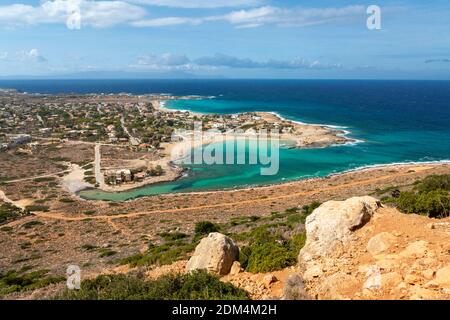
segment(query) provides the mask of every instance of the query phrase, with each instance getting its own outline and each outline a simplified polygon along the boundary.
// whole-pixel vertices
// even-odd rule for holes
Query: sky
[[[373,0],[369,1],[335,0],[119,0],[0,0],[0,77],[72,76],[77,77],[107,74],[113,77],[156,77],[259,78],[339,79],[450,79],[450,0],[423,1],[419,0]],[[381,11],[367,10],[374,5]]]

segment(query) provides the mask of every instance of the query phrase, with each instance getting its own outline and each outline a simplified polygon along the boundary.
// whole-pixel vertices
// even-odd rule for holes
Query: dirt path
[[[97,182],[100,188],[103,188],[105,183],[104,182],[104,178],[101,172],[101,146],[100,144],[96,144],[95,147],[95,155],[94,166],[96,182]]]
[[[414,167],[415,172],[397,173],[392,173],[378,177],[346,183],[338,185],[325,187],[318,189],[297,192],[289,194],[241,201],[220,203],[207,205],[172,209],[156,210],[141,212],[137,212],[125,214],[112,215],[102,215],[86,217],[69,217],[61,213],[51,213],[39,212],[33,213],[38,217],[42,218],[69,221],[82,221],[86,219],[103,220],[109,220],[130,218],[159,213],[172,213],[213,208],[248,205],[255,204],[253,203],[267,202],[299,196],[307,196],[319,193],[344,189],[351,187],[371,184],[377,182],[398,177],[412,175],[425,170],[429,169],[429,167],[423,166]]]

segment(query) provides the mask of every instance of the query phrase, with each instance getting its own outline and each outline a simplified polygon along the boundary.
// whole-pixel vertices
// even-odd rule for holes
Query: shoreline
[[[265,188],[287,184],[291,184],[300,181],[307,181],[313,179],[326,179],[334,176],[376,169],[391,168],[407,166],[446,164],[450,163],[450,160],[435,160],[437,161],[398,162],[394,163],[366,165],[338,172],[331,173],[322,177],[318,176],[314,176],[299,178],[295,178],[291,180],[259,185],[250,185],[239,187],[239,186],[228,188],[204,190],[205,191],[179,192],[171,192],[178,195],[204,193],[212,193],[226,191],[232,192],[259,188]],[[346,140],[344,143],[329,143],[325,145],[311,145],[308,147],[317,148],[321,148],[337,146],[354,145],[365,141],[347,137],[345,136],[352,132],[344,129],[348,127],[343,126],[316,124],[311,124],[286,118],[276,112],[253,112],[259,115],[268,115],[280,120],[295,124],[300,126],[313,127],[321,129],[336,131],[342,131],[336,135],[342,135],[342,138]],[[165,179],[164,181],[141,183],[138,185],[129,185],[124,189],[116,191],[102,190],[101,191],[112,194],[126,192],[138,189],[159,185],[163,183],[178,181],[186,172],[183,170],[177,176],[172,179]],[[195,115],[208,115],[208,113],[199,113],[188,110],[172,109],[165,107],[165,102],[170,100],[158,99],[153,99],[152,103],[155,109],[164,112],[186,112]],[[171,150],[175,147],[187,144],[194,147],[198,147],[198,141],[185,140],[175,143],[167,143],[164,152],[168,153],[167,157],[170,157]],[[167,193],[152,195],[144,195],[120,201],[108,200],[105,201],[122,202],[131,201],[145,197],[149,197],[167,194]],[[87,188],[76,193],[76,196],[89,201],[103,201],[81,196],[79,192],[90,190],[99,190],[94,188]],[[298,146],[298,141],[294,138],[286,135],[283,138],[280,134],[280,140],[289,140],[297,143],[294,148],[303,148]],[[202,144],[204,145],[212,142],[208,141]]]
[[[189,150],[214,143],[220,142],[224,143],[230,139],[234,141],[241,139],[251,139],[252,135],[242,134],[229,136],[221,134],[216,135],[203,135],[201,140],[196,140],[191,137],[183,137],[183,141],[171,142],[167,142],[162,145],[164,149],[160,154],[165,155],[158,161],[165,169],[167,175],[156,178],[146,179],[138,183],[115,186],[104,185],[96,188],[92,186],[78,189],[73,194],[80,197],[79,193],[84,190],[99,190],[110,193],[118,193],[130,191],[166,182],[173,182],[183,177],[185,170],[176,163],[177,160],[182,160]],[[291,148],[305,149],[306,148],[320,148],[331,147],[337,145],[354,144],[355,140],[346,136],[347,132],[335,129],[328,126],[314,124],[312,125],[295,121],[285,118],[274,112],[252,112],[269,124],[276,124],[280,122],[292,126],[294,132],[283,132],[279,134],[279,140],[284,141],[293,142]],[[172,99],[160,98],[150,100],[155,110],[163,112],[172,113],[181,112],[196,116],[206,116],[211,113],[199,113],[188,110],[172,109],[165,107],[166,102]],[[212,97],[189,96],[175,97],[180,100],[199,99],[212,99]],[[178,151],[178,159],[173,159],[174,151]],[[246,112],[237,114],[240,115],[246,114]]]
[[[240,192],[250,190],[260,190],[269,189],[275,187],[281,187],[290,186],[298,183],[302,183],[310,181],[317,181],[326,180],[335,177],[342,177],[351,174],[359,174],[378,170],[416,168],[424,166],[429,166],[436,167],[450,165],[450,160],[435,160],[437,161],[411,162],[402,162],[386,164],[377,164],[364,166],[339,172],[332,173],[322,177],[308,177],[275,183],[260,185],[250,185],[241,187],[237,187],[220,189],[213,189],[200,191],[182,192],[176,192],[148,195],[143,195],[125,200],[121,200],[117,201],[113,200],[89,199],[90,198],[80,196],[80,191],[91,190],[93,189],[88,189],[80,190],[77,194],[77,196],[86,201],[96,201],[119,202],[130,202],[145,198],[173,195],[181,196],[186,195],[201,195],[221,193],[227,193]],[[108,192],[112,194],[116,192]]]
[[[343,130],[348,127],[340,126],[307,123],[287,118],[274,111],[253,111],[251,112],[242,112],[231,114],[219,114],[226,116],[236,115],[255,114],[268,123],[272,124],[281,122],[293,127],[294,132],[283,132],[279,133],[280,140],[290,140],[296,143],[294,148],[321,148],[345,145],[354,145],[365,141],[357,139],[347,136],[352,133],[348,130]],[[151,102],[155,109],[164,112],[176,113],[177,112],[188,113],[191,115],[202,116],[215,115],[215,113],[206,113],[196,112],[186,109],[175,109],[167,108],[166,103],[172,99],[155,99]],[[188,96],[184,96],[176,100],[182,100]],[[196,97],[196,99],[205,99],[205,97]],[[206,98],[211,100],[211,97]]]

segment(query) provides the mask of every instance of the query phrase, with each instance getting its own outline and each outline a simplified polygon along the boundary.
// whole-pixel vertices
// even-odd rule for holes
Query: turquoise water
[[[135,94],[156,93],[169,93],[177,95],[191,95],[214,96],[214,99],[187,101],[174,101],[167,105],[171,108],[192,110],[197,112],[226,114],[250,111],[273,111],[289,119],[318,124],[325,124],[343,127],[350,132],[349,136],[363,141],[355,145],[337,146],[320,149],[280,149],[280,172],[273,176],[260,176],[260,166],[240,165],[188,165],[188,176],[174,182],[158,184],[120,193],[109,193],[92,190],[81,191],[81,196],[86,198],[122,201],[142,196],[175,192],[185,192],[262,185],[312,177],[319,177],[367,166],[395,163],[439,161],[450,159],[450,81],[338,81],[278,80],[120,80],[71,81],[30,81],[0,82],[0,87],[12,87],[23,91],[48,93],[71,92],[87,93],[92,92],[119,93],[126,92]]]

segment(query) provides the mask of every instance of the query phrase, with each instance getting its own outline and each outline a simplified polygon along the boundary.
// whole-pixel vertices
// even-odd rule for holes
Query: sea
[[[450,160],[450,81],[300,80],[196,80],[34,80],[0,81],[0,88],[13,88],[22,92],[37,93],[109,93],[193,95],[209,97],[201,100],[179,100],[167,102],[165,107],[182,110],[189,110],[202,113],[231,114],[250,111],[261,111],[274,112],[285,118],[306,123],[326,125],[346,131],[349,137],[356,139],[356,143],[323,148],[303,149],[281,148],[279,170],[276,175],[260,175],[260,165],[217,165],[186,165],[186,174],[177,181],[157,184],[123,192],[110,193],[93,189],[81,191],[80,196],[90,199],[122,201],[144,196],[168,193],[201,191],[251,187],[326,176],[367,167],[401,163],[437,162]]]

